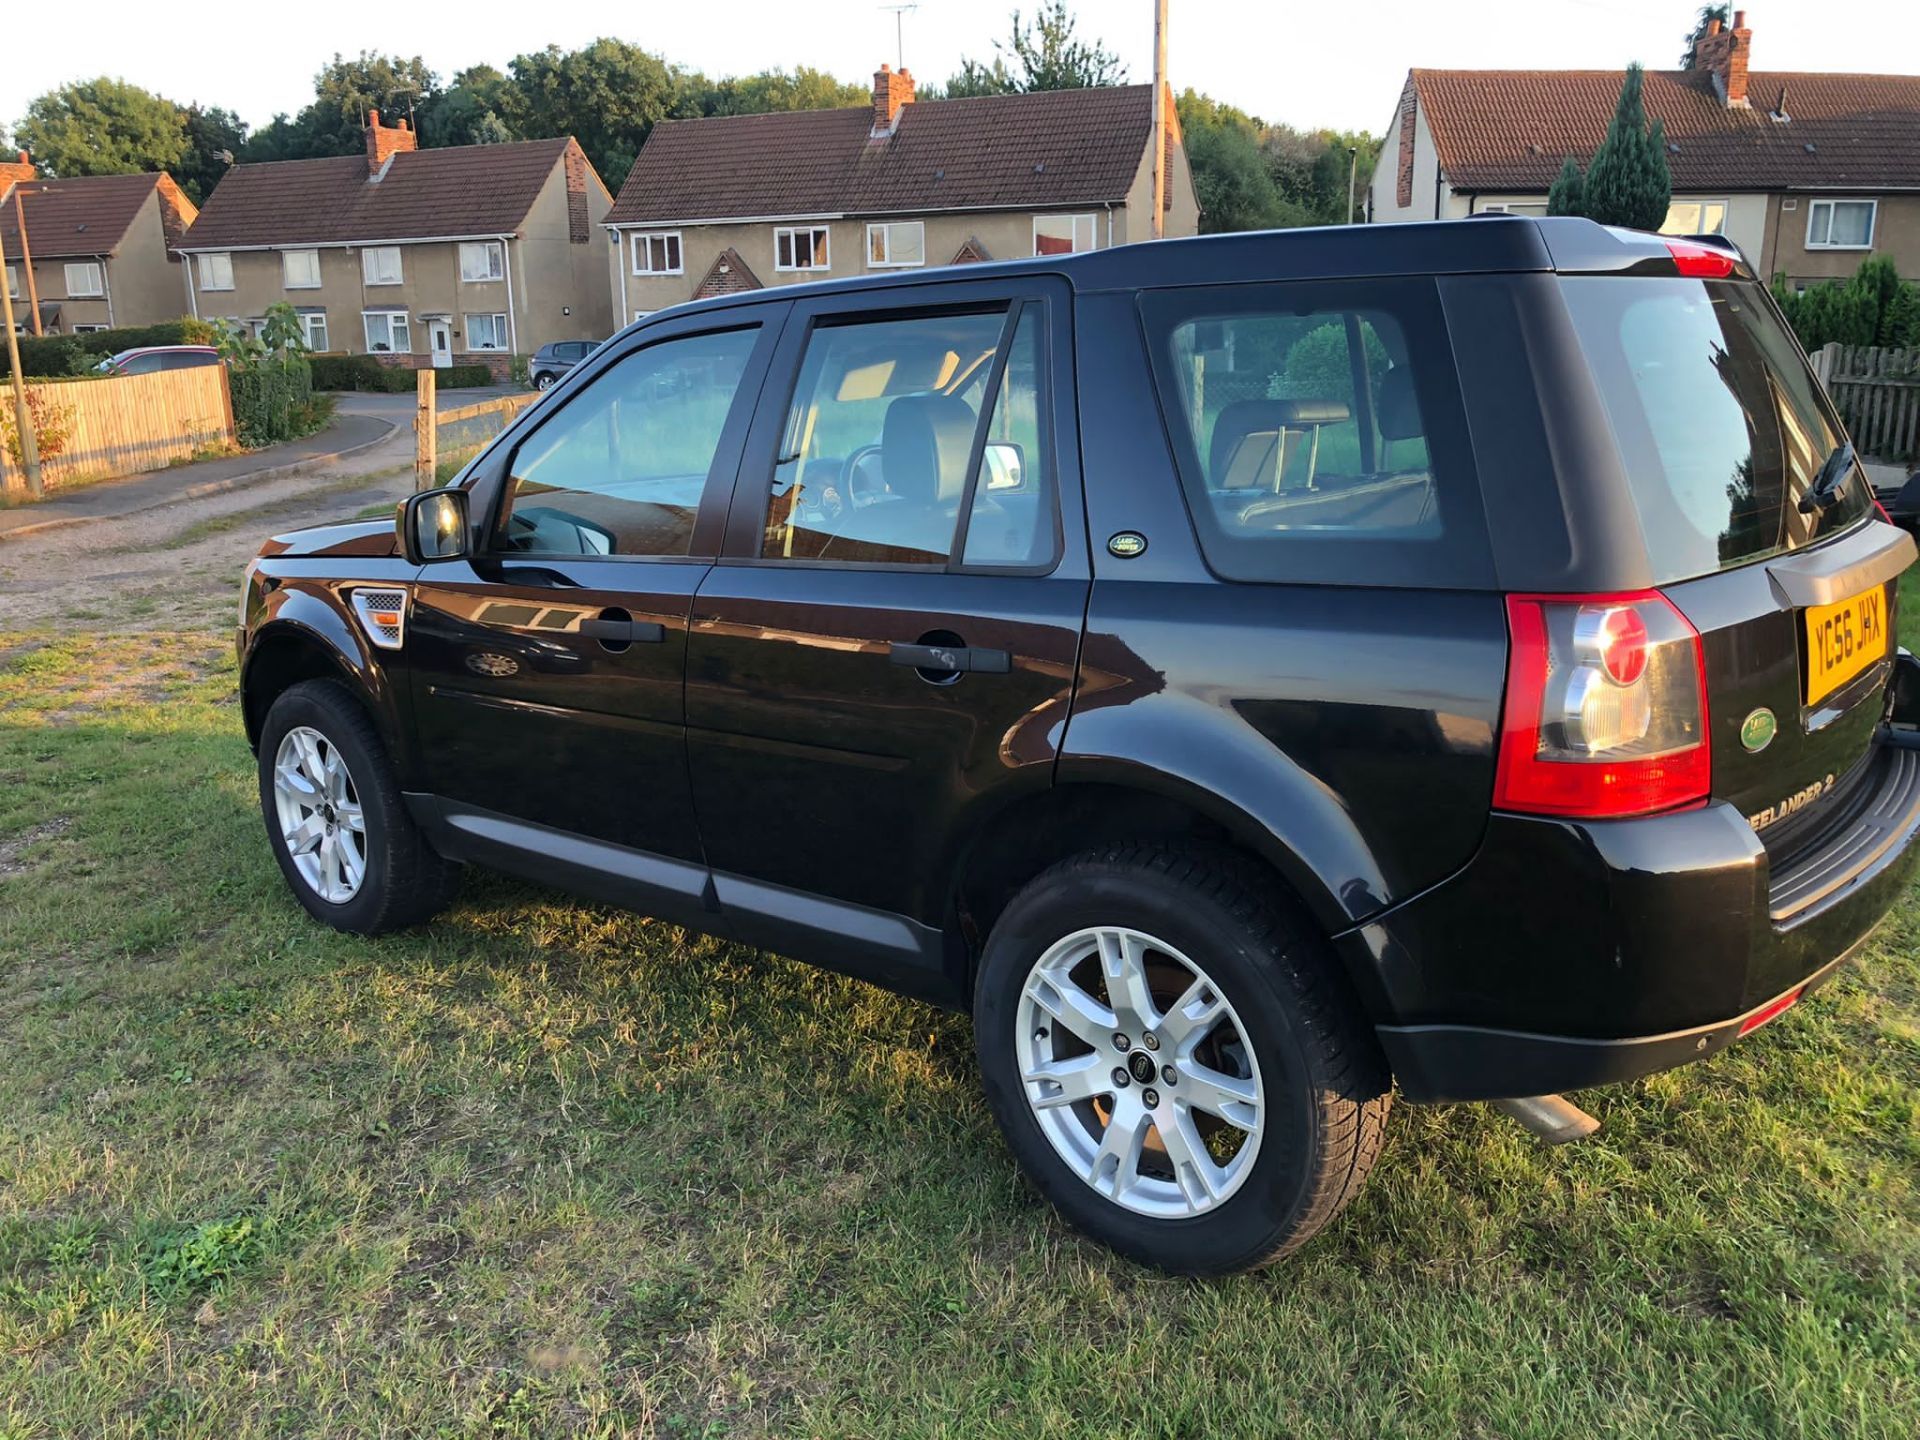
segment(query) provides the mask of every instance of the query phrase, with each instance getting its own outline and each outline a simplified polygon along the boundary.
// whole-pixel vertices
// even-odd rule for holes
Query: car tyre
[[[344,686],[330,680],[309,680],[290,687],[272,703],[262,726],[257,757],[262,811],[274,855],[294,895],[313,917],[337,929],[361,935],[376,935],[424,921],[446,907],[458,887],[461,867],[437,854],[410,817],[384,745],[368,712]]]
[[[556,378],[553,374],[546,372],[541,372],[535,378],[534,382],[536,390],[543,392],[547,391],[554,385]]]
[[[1329,1223],[1358,1192],[1381,1150],[1390,1100],[1389,1069],[1325,939],[1262,867],[1231,851],[1123,844],[1062,861],[1022,888],[998,919],[985,947],[975,995],[976,1044],[987,1098],[1015,1156],[1036,1188],[1073,1225],[1124,1255],[1170,1272],[1201,1275],[1255,1268],[1291,1253]],[[1132,1177],[1107,1152],[1124,1155],[1136,1130]],[[1076,1095],[1104,1086],[1106,1101]]]

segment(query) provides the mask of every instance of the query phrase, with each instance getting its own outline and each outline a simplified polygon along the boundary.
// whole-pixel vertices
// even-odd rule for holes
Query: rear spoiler
[[[1556,272],[1575,274],[1619,274],[1757,280],[1757,274],[1739,246],[1723,235],[1674,236],[1600,225],[1570,217],[1545,217],[1536,221]]]

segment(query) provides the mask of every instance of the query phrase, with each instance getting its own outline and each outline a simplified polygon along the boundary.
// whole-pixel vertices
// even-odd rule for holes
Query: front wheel
[[[1037,1188],[1071,1223],[1131,1258],[1178,1273],[1220,1273],[1264,1265],[1305,1243],[1357,1193],[1381,1147],[1390,1095],[1386,1067],[1320,936],[1271,895],[1271,878],[1232,852],[1124,846],[1071,859],[1044,873],[1013,899],[990,935],[975,996],[976,1042],[988,1097],[1012,1150]]]
[[[542,393],[549,390],[555,382],[556,377],[549,373],[542,372],[535,377],[535,388]]]

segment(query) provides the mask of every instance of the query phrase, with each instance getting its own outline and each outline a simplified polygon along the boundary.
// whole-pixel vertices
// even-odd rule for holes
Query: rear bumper
[[[1454,878],[1339,938],[1350,965],[1371,967],[1394,1010],[1376,1029],[1404,1095],[1415,1101],[1472,1100],[1543,1094],[1632,1079],[1710,1055],[1736,1039],[1741,1023],[1783,996],[1819,985],[1860,948],[1911,882],[1920,849],[1920,735],[1883,730],[1870,783],[1792,863],[1775,868],[1748,821],[1728,804],[1632,821],[1580,823],[1495,815],[1475,861]]]

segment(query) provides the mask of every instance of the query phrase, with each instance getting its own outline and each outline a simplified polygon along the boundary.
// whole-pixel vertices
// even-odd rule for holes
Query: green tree
[[[1561,170],[1549,189],[1547,203],[1547,214],[1559,216],[1578,216],[1584,214],[1584,181],[1579,165],[1573,156],[1567,155]]]
[[[708,115],[753,114],[856,107],[870,104],[871,92],[867,85],[841,81],[825,71],[802,66],[792,71],[774,69],[743,77],[728,77],[712,83],[697,81],[701,91],[699,102],[700,113]]]
[[[1030,23],[1017,8],[1012,14],[1010,39],[994,42],[996,56],[991,65],[965,58],[960,71],[950,78],[944,93],[950,98],[985,94],[1044,91],[1124,84],[1127,78],[1125,66],[1100,40],[1080,40],[1065,0],[1041,0]]]
[[[1729,22],[1729,4],[1704,4],[1699,8],[1694,25],[1685,37],[1685,47],[1678,67],[1683,70],[1692,69],[1696,62],[1698,44],[1705,38],[1709,23],[1717,19],[1724,28]]]
[[[456,74],[451,85],[435,97],[429,107],[421,114],[420,141],[421,145],[440,146],[499,143],[519,138],[507,116],[515,112],[517,97],[512,80],[492,65],[478,65]]]
[[[517,133],[530,139],[574,135],[605,182],[617,191],[651,129],[659,120],[700,114],[699,101],[704,82],[686,75],[660,57],[619,39],[601,38],[577,50],[563,51],[556,46],[514,57],[509,66],[515,94],[513,109],[503,116]]]
[[[1656,231],[1664,221],[1671,202],[1671,186],[1663,124],[1656,118],[1649,131],[1645,116],[1642,66],[1629,65],[1610,127],[1587,169],[1583,193],[1584,214],[1602,223]]]
[[[364,51],[355,59],[337,55],[315,75],[315,99],[291,119],[280,114],[253,136],[244,155],[248,161],[271,160],[361,153],[368,111],[380,110],[384,124],[419,118],[422,111],[430,109],[438,94],[437,78],[420,57],[403,58]]]
[[[195,101],[181,113],[186,141],[185,152],[172,173],[184,191],[196,204],[203,203],[229,167],[244,153],[247,142],[247,127],[234,112],[215,107],[204,107]]]
[[[186,154],[187,139],[180,107],[162,97],[118,79],[103,77],[66,84],[33,100],[14,130],[18,146],[28,149],[44,173],[58,177],[134,173],[175,168]]]

